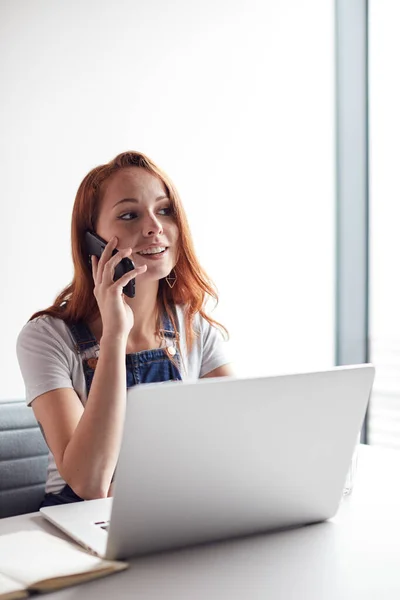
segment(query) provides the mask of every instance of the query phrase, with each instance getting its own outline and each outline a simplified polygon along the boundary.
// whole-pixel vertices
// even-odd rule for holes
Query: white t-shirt
[[[17,342],[17,355],[26,390],[26,401],[29,406],[35,398],[44,393],[59,388],[74,388],[84,407],[87,400],[87,392],[81,356],[77,350],[75,341],[68,327],[63,320],[46,315],[28,322],[20,332]],[[181,369],[182,379],[197,379],[228,362],[225,343],[218,329],[212,326],[197,313],[192,327],[198,334],[189,353],[187,348],[184,323],[184,311],[179,305],[176,309],[177,319],[177,328],[180,335]],[[65,483],[58,472],[52,453],[50,451],[46,488],[46,493],[51,492],[55,493],[61,491]]]

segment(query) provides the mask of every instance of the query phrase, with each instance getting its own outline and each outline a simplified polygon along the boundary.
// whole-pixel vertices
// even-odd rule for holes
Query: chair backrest
[[[44,496],[44,492],[48,459],[48,449],[37,423],[32,410],[22,401],[0,401],[0,518],[37,511]]]

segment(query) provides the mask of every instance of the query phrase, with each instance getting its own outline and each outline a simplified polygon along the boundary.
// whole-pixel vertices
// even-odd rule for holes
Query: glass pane
[[[400,108],[400,75],[398,67],[398,58],[400,54],[400,5],[398,0],[370,0],[370,12],[370,222],[370,361],[376,365],[376,378],[370,405],[368,428],[370,443],[380,445],[400,448],[400,284],[399,267],[400,245],[400,185],[399,170]]]

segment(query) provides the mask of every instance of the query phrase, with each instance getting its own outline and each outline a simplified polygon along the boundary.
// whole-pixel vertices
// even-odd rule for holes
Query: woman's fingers
[[[98,268],[97,272],[99,277],[99,282],[101,282],[103,278],[103,272],[105,267],[107,263],[110,259],[115,248],[116,248],[118,241],[117,237],[113,237],[107,244],[98,262]]]
[[[95,286],[99,286],[101,284],[108,284],[107,286],[121,289],[137,276],[143,273],[147,270],[147,265],[143,265],[127,272],[114,283],[114,279],[115,269],[122,259],[131,256],[132,250],[131,248],[120,249],[116,254],[112,254],[119,240],[115,237],[108,243],[99,260],[96,256],[92,256],[92,272]]]
[[[98,258],[94,255],[91,256],[92,274],[93,278],[96,283],[97,274],[98,270]]]
[[[114,277],[115,269],[122,259],[130,256],[132,252],[132,248],[127,248],[118,251],[118,253],[113,256],[106,264],[103,271],[103,279],[107,280],[109,283],[113,283]]]
[[[129,271],[123,275],[114,283],[114,287],[123,289],[121,288],[125,287],[129,282],[129,281],[135,278],[143,273],[147,270],[147,265],[143,265],[138,267],[133,270]]]

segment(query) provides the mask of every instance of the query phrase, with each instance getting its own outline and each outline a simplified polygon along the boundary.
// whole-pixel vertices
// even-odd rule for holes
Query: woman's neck
[[[136,286],[136,293],[134,298],[125,297],[126,301],[131,307],[134,315],[134,324],[129,336],[129,338],[145,337],[154,334],[156,327],[156,322],[158,311],[157,301],[158,289],[158,282],[150,282],[150,285]]]

